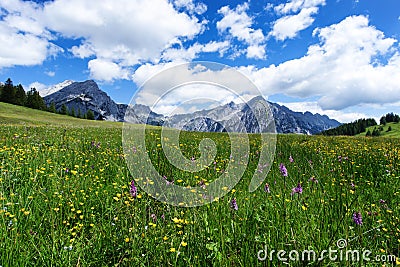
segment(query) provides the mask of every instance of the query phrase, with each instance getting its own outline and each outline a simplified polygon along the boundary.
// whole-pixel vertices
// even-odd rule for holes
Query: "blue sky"
[[[212,61],[228,65],[246,75],[269,100],[283,104],[294,110],[326,114],[342,122],[351,121],[361,117],[378,117],[390,111],[400,113],[400,2],[396,0],[328,0],[246,1],[148,0],[65,0],[41,1],[0,0],[0,81],[5,81],[9,76],[16,84],[21,83],[25,89],[33,86],[40,90],[67,80],[81,81],[92,79],[118,103],[128,103],[135,92],[149,77],[164,69],[183,62]]]

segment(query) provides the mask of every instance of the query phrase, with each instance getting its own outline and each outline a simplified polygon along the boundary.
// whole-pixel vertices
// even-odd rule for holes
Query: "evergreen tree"
[[[55,104],[54,102],[51,102],[50,107],[49,105],[48,111],[52,113],[56,113],[56,109]]]
[[[387,121],[386,120],[386,116],[382,116],[380,119],[380,125],[386,125]]]
[[[13,83],[9,77],[6,81],[4,86],[3,87],[1,97],[1,101],[4,102],[8,103],[15,104],[15,95],[16,91],[14,85],[13,87]]]
[[[64,103],[61,107],[60,112],[59,113],[63,115],[64,115],[68,114],[68,110],[65,104]]]
[[[69,113],[70,116],[75,117],[75,111],[74,107],[71,107],[71,109]]]
[[[22,106],[24,106],[26,103],[27,97],[25,91],[20,83],[17,87],[16,85],[15,100],[15,104]]]
[[[46,110],[46,106],[43,99],[39,94],[35,88],[31,88],[31,90],[25,95],[27,96],[26,101],[26,106],[30,108],[42,110]]]
[[[369,129],[366,133],[367,138],[368,137],[371,136],[371,133]]]
[[[389,132],[393,129],[392,128],[390,125],[387,130],[387,132]]]
[[[86,114],[86,118],[89,120],[94,120],[95,119],[94,114],[92,110],[88,110]]]
[[[375,136],[380,136],[381,134],[380,130],[375,127],[372,133],[372,136],[377,137]]]
[[[82,118],[82,114],[80,108],[78,108],[77,115],[78,118]]]

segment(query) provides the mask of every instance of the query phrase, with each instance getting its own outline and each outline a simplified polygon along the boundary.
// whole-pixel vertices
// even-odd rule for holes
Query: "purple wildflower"
[[[382,199],[379,200],[380,204],[384,204],[386,201]]]
[[[174,184],[174,180],[170,181],[168,181],[166,176],[164,174],[163,178],[166,182],[166,185],[169,185]]]
[[[352,181],[350,184],[351,188],[353,188],[354,190],[355,186],[355,185]]]
[[[134,183],[134,180],[132,180],[131,183],[130,193],[133,198],[136,198],[137,194],[137,189]]]
[[[302,194],[303,189],[302,188],[301,183],[298,183],[296,187],[292,188],[291,196],[292,194],[292,196],[297,193],[298,194]]]
[[[280,163],[280,171],[282,175],[282,176],[287,177],[288,175],[287,169],[286,168],[284,164],[282,163]]]
[[[66,168],[65,171],[67,174],[69,172],[69,168]]]
[[[201,188],[205,189],[206,186],[204,180],[201,180],[198,184]]]
[[[290,154],[289,160],[292,164],[294,161],[294,160]]]
[[[362,216],[360,212],[355,212],[353,215],[353,221],[358,225],[362,225]]]
[[[264,191],[267,193],[271,193],[270,192],[269,184],[267,182],[264,187]]]
[[[318,180],[314,177],[311,177],[309,180],[317,184],[318,184]]]
[[[233,198],[230,203],[230,206],[232,209],[237,211],[238,210],[238,206],[235,198]]]
[[[156,222],[157,218],[158,217],[154,214],[151,214],[150,217],[152,218],[153,222]]]

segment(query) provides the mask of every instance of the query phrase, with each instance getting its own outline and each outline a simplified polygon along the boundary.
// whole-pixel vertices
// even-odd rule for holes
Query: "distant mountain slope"
[[[122,121],[125,113],[126,105],[118,105],[103,91],[99,89],[97,83],[92,80],[90,80],[83,82],[75,82],[67,86],[56,92],[45,97],[44,98],[45,104],[50,105],[53,101],[58,111],[64,103],[67,106],[68,110],[74,109],[76,114],[79,110],[83,115],[89,110],[93,111],[96,119],[103,119],[113,121]]]
[[[151,111],[148,106],[137,104],[130,108],[124,104],[116,104],[106,93],[99,89],[98,85],[93,80],[82,82],[75,82],[43,98],[48,106],[54,101],[57,111],[64,103],[69,110],[74,109],[75,113],[79,110],[83,114],[90,110],[94,112],[96,119],[101,119],[113,121],[122,121],[126,118],[129,122],[142,124],[159,125],[165,125],[190,131],[220,132],[225,131],[247,132],[251,133],[264,132],[272,124],[267,119],[263,122],[257,123],[255,114],[252,112],[265,112],[265,109],[256,108],[261,103],[267,104],[265,99],[261,97],[257,97],[251,100],[246,104],[236,104],[232,102],[212,109],[199,111],[189,114],[178,114],[170,117],[166,117]],[[268,102],[274,117],[277,133],[291,133],[316,134],[324,130],[336,127],[341,124],[325,115],[313,114],[309,112],[302,113],[293,111],[284,106]],[[268,114],[259,114],[261,117],[268,118]],[[242,124],[244,129],[240,128]]]

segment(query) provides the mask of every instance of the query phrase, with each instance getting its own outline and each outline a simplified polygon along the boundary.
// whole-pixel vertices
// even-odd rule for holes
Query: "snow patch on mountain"
[[[53,85],[45,89],[40,90],[38,91],[41,97],[45,97],[52,94],[57,92],[75,82],[71,80],[65,80],[65,81],[58,84]]]

